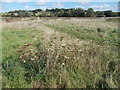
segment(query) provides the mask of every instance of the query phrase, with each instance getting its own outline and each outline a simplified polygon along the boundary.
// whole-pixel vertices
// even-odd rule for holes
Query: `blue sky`
[[[65,2],[67,1],[63,2],[16,2],[12,1],[14,2],[2,2],[2,12],[5,12],[15,10],[27,10],[40,9],[38,8],[45,10],[46,8],[50,9],[51,8],[81,8],[85,9],[92,8],[96,11],[107,10],[118,11],[118,2],[89,2],[91,1],[87,2]],[[9,1],[11,0],[7,0]]]

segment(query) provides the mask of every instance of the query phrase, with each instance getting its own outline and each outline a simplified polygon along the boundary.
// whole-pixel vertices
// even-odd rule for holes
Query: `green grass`
[[[3,40],[2,41],[2,55],[3,61],[2,59],[3,75],[3,87],[10,88],[19,88],[17,87],[21,88],[26,87],[26,88],[31,87],[31,83],[30,85],[26,80],[25,73],[28,71],[26,71],[24,66],[23,66],[19,57],[20,57],[20,56],[17,51],[17,49],[18,49],[25,44],[31,43],[31,41],[34,45],[34,47],[37,43],[37,41],[34,41],[32,37],[32,33],[39,34],[39,37],[38,37],[40,40],[40,33],[39,31],[29,30],[3,30],[2,35]]]
[[[74,25],[73,22],[69,22],[69,24],[66,24],[66,21],[62,20],[58,21],[57,20],[55,24],[51,24],[49,20],[47,22],[43,20],[42,21],[38,27],[39,22],[33,23],[35,23],[33,29],[36,26],[35,30],[26,27],[21,30],[11,29],[10,28],[6,29],[3,28],[2,35],[2,54],[3,80],[3,85],[1,85],[5,88],[39,88],[37,87],[44,88],[118,88],[119,86],[119,81],[120,79],[118,78],[119,72],[119,68],[117,67],[118,63],[118,48],[117,44],[118,46],[117,38],[118,40],[117,32],[117,28],[112,28],[106,29],[102,27],[90,29],[86,24],[86,26],[82,26]],[[31,26],[32,27],[33,22],[32,21]]]
[[[105,44],[114,45],[118,45],[118,30],[116,29],[111,29],[109,30],[105,29],[107,30],[100,28],[96,28],[98,29],[94,30],[84,27],[79,27],[72,24],[65,25],[67,24],[63,25],[64,24],[60,25],[56,25],[46,24],[46,26],[47,26],[54,29],[59,31],[62,32],[68,33],[70,35],[83,40],[92,40],[100,44],[104,44],[105,42]],[[58,24],[64,23],[66,22],[61,22]]]
[[[106,21],[111,22],[120,22],[120,18],[119,17],[115,17],[113,18],[107,18]]]

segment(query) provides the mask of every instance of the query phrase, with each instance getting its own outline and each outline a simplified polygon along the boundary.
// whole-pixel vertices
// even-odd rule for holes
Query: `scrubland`
[[[3,88],[60,88],[118,88],[120,80],[119,78],[118,53],[118,22],[114,21],[107,21],[104,19],[75,18],[53,18],[55,19],[49,18],[41,18],[38,20],[21,20],[9,22],[2,21],[2,78]]]

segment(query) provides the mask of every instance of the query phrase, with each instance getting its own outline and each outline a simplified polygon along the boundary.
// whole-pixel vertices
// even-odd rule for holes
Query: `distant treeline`
[[[38,17],[118,17],[120,14],[120,12],[114,12],[110,10],[106,11],[94,11],[93,8],[89,8],[88,10],[85,10],[81,8],[77,8],[63,9],[64,8],[60,9],[57,8],[53,9],[47,9],[44,11],[40,9],[30,10],[18,10],[7,12],[2,15],[4,17],[35,17],[33,16]]]

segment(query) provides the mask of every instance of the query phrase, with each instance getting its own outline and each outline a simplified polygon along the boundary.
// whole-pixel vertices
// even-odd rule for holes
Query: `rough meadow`
[[[25,18],[21,19],[17,18],[3,18],[2,25],[2,58],[2,67],[3,71],[2,72],[3,76],[2,78],[3,84],[3,88],[60,88],[118,88],[120,79],[118,78],[119,74],[118,57],[118,22],[108,18],[57,18],[47,17],[45,18]]]

